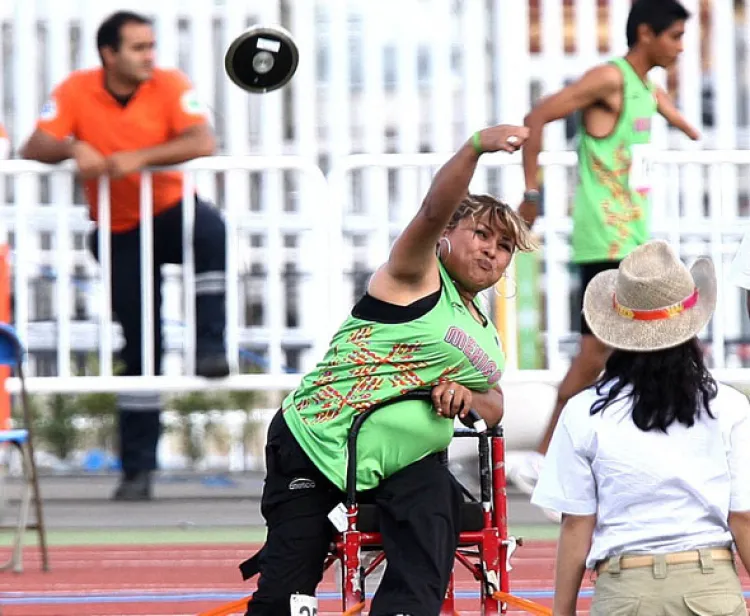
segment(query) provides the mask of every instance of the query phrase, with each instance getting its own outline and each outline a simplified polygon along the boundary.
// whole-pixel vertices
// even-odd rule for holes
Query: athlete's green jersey
[[[299,387],[284,400],[282,407],[287,424],[305,452],[330,481],[344,491],[347,459],[346,439],[355,416],[379,402],[389,400],[416,389],[427,389],[443,381],[453,381],[475,391],[486,391],[497,384],[504,366],[504,356],[495,328],[487,318],[484,325],[476,321],[462,301],[452,280],[440,263],[441,291],[437,304],[421,317],[405,323],[385,324],[349,316],[334,336],[325,357],[302,381]],[[421,401],[406,401],[390,404],[375,412],[364,424],[358,439],[357,486],[359,490],[373,489],[383,479],[430,454],[443,450],[449,445],[453,431],[453,420],[440,417],[430,403]]]
[[[623,78],[622,111],[610,136],[599,138],[589,135],[582,121],[579,131],[578,162],[578,179],[573,216],[573,260],[578,263],[619,260],[649,239],[650,219],[648,161],[646,156],[651,134],[651,119],[657,109],[655,91],[651,82],[644,82],[623,57],[611,62],[621,70]]]

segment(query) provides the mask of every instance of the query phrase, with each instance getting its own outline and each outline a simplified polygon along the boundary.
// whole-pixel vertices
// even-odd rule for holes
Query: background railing
[[[201,159],[182,166],[185,192],[193,192],[196,175],[209,173],[219,186],[221,210],[227,224],[227,346],[235,371],[247,364],[259,364],[273,373],[282,374],[289,363],[284,356],[286,350],[305,349],[304,365],[310,365],[312,355],[325,349],[330,294],[327,290],[332,230],[319,208],[328,201],[328,186],[319,168],[298,157],[218,157]],[[76,374],[71,361],[95,353],[100,379],[113,376],[113,352],[122,344],[119,326],[113,323],[109,295],[111,272],[109,233],[99,233],[100,266],[85,248],[90,228],[82,197],[74,199],[72,165],[49,166],[27,161],[0,161],[0,177],[8,178],[14,199],[0,207],[12,251],[14,325],[30,349],[31,373],[63,381]],[[194,374],[195,288],[193,241],[184,241],[184,267],[164,266],[167,271],[162,314],[167,340],[167,374]],[[145,307],[153,305],[151,278],[153,258],[151,171],[143,174],[141,198],[142,227],[141,260],[143,298],[133,298],[133,307],[143,313],[143,363],[145,376],[153,376],[153,316]],[[305,186],[292,202],[276,199],[256,200],[257,188],[284,175],[286,182]],[[101,226],[107,229],[110,218],[108,180],[100,180]],[[191,239],[193,222],[191,208],[184,208],[184,238]],[[53,186],[54,197],[38,198],[47,184]]]
[[[0,205],[0,236],[7,237],[11,256],[13,321],[27,345],[28,389],[48,401],[67,397],[80,426],[100,425],[102,404],[114,414],[113,403],[95,399],[96,394],[154,391],[164,394],[167,425],[199,435],[220,421],[231,441],[231,455],[211,458],[206,464],[226,464],[237,469],[260,463],[259,453],[247,454],[248,420],[261,452],[263,428],[281,399],[321,357],[334,331],[364,289],[371,273],[387,256],[391,243],[418,208],[437,168],[449,158],[449,154],[350,155],[330,160],[328,173],[298,156],[210,157],[183,165],[186,193],[197,187],[202,196],[209,193],[227,223],[227,347],[233,374],[226,379],[210,380],[193,376],[194,278],[192,267],[164,266],[162,322],[166,342],[162,376],[115,376],[113,370],[122,337],[108,304],[109,258],[97,263],[88,251],[86,237],[93,227],[69,164],[51,166],[18,160],[0,161],[0,179],[8,188]],[[534,447],[554,403],[554,389],[577,345],[573,324],[577,279],[569,263],[570,208],[575,177],[575,153],[547,152],[540,157],[545,176],[556,170],[563,181],[543,196],[543,213],[535,227],[541,246],[537,254],[516,256],[512,267],[516,293],[483,294],[508,352],[508,368],[502,381],[509,410],[505,419],[511,450]],[[716,316],[702,334],[709,362],[719,379],[746,388],[750,380],[750,324],[746,315],[743,292],[726,280],[726,272],[746,229],[749,151],[653,152],[655,166],[653,236],[666,238],[688,262],[701,254],[713,257],[720,280]],[[520,156],[486,155],[471,188],[507,197],[514,206],[519,199]],[[151,224],[145,224],[142,267],[152,261]],[[151,211],[150,190],[143,189],[143,215]],[[191,242],[183,242],[186,264],[193,261]],[[5,382],[8,393],[19,392],[17,378]],[[133,297],[133,310],[151,304]],[[145,334],[154,328],[147,310]],[[185,236],[189,238],[192,221],[186,216]],[[161,458],[180,465],[171,452]],[[100,191],[107,196],[107,180],[100,181]],[[107,198],[100,200],[106,221]],[[199,397],[186,400],[186,392],[195,392]],[[236,392],[251,392],[243,398],[232,397]],[[107,255],[106,238],[99,249]]]
[[[237,375],[216,383],[192,377],[191,277],[178,267],[165,265],[163,316],[165,343],[164,377],[147,377],[160,392],[254,389],[281,394],[318,360],[330,335],[387,251],[391,241],[418,206],[433,172],[474,130],[498,122],[521,123],[533,102],[575,79],[593,65],[626,52],[625,25],[631,0],[271,0],[252,2],[223,0],[5,0],[0,3],[0,119],[8,129],[12,154],[28,136],[51,89],[74,71],[101,65],[94,41],[99,22],[114,10],[137,10],[155,19],[158,66],[181,68],[208,106],[222,157],[190,164],[186,180],[224,211],[229,229],[228,348]],[[650,77],[669,90],[687,119],[701,131],[701,141],[690,142],[657,115],[653,123],[653,142],[666,158],[658,162],[659,184],[654,191],[654,235],[668,238],[687,260],[702,253],[714,256],[722,279],[717,317],[703,334],[710,362],[722,377],[742,384],[750,358],[750,328],[740,291],[727,283],[723,272],[735,251],[748,214],[747,148],[750,143],[750,0],[682,0],[693,15],[686,28],[683,54],[674,71],[653,70]],[[122,337],[108,310],[106,275],[85,248],[90,222],[69,166],[46,168],[12,160],[0,173],[0,244],[11,244],[15,319],[29,347],[30,387],[38,392],[140,391],[143,379],[110,376]],[[510,354],[504,382],[509,401],[524,408],[521,425],[508,425],[508,435],[539,431],[550,405],[538,383],[553,383],[563,374],[578,339],[572,331],[577,280],[569,263],[570,207],[574,182],[576,116],[545,127],[544,216],[537,222],[543,250],[514,262],[515,297],[486,296]],[[291,31],[300,49],[300,64],[293,80],[283,90],[251,97],[231,83],[223,72],[223,55],[232,39],[253,23],[279,23]],[[524,189],[518,158],[486,157],[472,187],[518,202]],[[261,168],[225,170],[249,154],[263,154],[250,160]],[[306,167],[291,169],[286,155],[298,156]],[[511,399],[511,382],[522,397]]]
[[[143,362],[150,389],[165,391],[207,387],[267,389],[275,378],[286,387],[320,358],[333,332],[361,293],[374,269],[386,259],[392,242],[418,208],[436,170],[450,154],[346,155],[332,162],[328,175],[301,157],[211,157],[183,164],[185,193],[207,180],[216,186],[216,201],[227,223],[227,348],[235,377],[209,385],[193,376],[195,316],[192,242],[184,241],[186,267],[166,266],[162,320],[165,325],[166,355],[164,376],[153,377],[153,321],[149,309],[144,314]],[[11,246],[14,324],[28,347],[32,390],[49,391],[137,390],[139,378],[113,376],[114,355],[122,342],[118,324],[113,323],[109,300],[110,263],[108,234],[100,234],[101,265],[87,251],[85,238],[92,227],[81,197],[75,191],[72,165],[49,166],[26,161],[0,161],[0,177],[6,178],[12,199],[0,204],[0,215]],[[749,330],[742,291],[727,281],[725,274],[746,228],[743,205],[750,191],[750,151],[660,152],[650,156],[655,169],[652,195],[654,236],[666,238],[688,262],[701,254],[713,257],[720,282],[716,316],[703,334],[712,367],[738,369],[747,365]],[[574,313],[577,279],[570,267],[569,241],[575,153],[543,153],[543,171],[563,170],[565,181],[558,191],[544,194],[544,211],[535,228],[542,244],[536,255],[521,255],[514,260],[516,295],[485,293],[485,300],[501,333],[509,358],[507,379],[527,379],[519,359],[531,346],[538,359],[533,373],[546,382],[561,374],[575,348]],[[520,173],[519,156],[487,155],[471,188],[503,194],[504,177]],[[142,276],[151,280],[152,244],[150,171],[144,174],[141,208],[143,217]],[[100,180],[102,226],[109,221],[108,180]],[[150,284],[143,284],[143,298],[133,298],[134,310],[151,304]],[[190,208],[185,210],[185,240],[193,236]],[[270,190],[274,182],[287,186],[287,190]],[[508,195],[515,206],[519,195]]]

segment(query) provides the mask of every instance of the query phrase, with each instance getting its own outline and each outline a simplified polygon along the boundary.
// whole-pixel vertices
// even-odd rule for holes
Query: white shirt
[[[739,248],[731,264],[730,269],[729,277],[732,283],[742,288],[750,290],[750,232],[746,232],[742,240]]]
[[[589,409],[598,397],[593,387],[576,396],[566,405],[552,439],[532,499],[534,505],[564,513],[597,516],[592,545],[585,564],[592,569],[599,560],[625,553],[666,553],[712,546],[731,546],[733,540],[728,525],[728,511],[750,511],[750,403],[743,393],[719,383],[718,396],[709,404],[715,419],[702,412],[691,429],[675,421],[665,433],[657,430],[645,432],[637,428],[630,415],[631,401],[621,399],[592,417]]]

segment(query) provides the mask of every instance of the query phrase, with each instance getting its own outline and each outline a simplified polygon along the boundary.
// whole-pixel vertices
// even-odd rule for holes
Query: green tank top
[[[651,134],[651,118],[657,110],[655,91],[651,83],[645,84],[623,57],[611,61],[623,74],[623,99],[622,110],[612,133],[604,138],[595,138],[588,134],[582,122],[579,131],[578,160],[578,182],[575,198],[572,242],[574,262],[580,263],[597,261],[620,260],[649,239],[650,217],[649,197],[650,185],[647,155]]]
[[[463,303],[451,278],[440,263],[441,290],[438,303],[423,316],[405,323],[387,324],[363,320],[350,315],[334,336],[323,360],[303,378],[298,388],[287,396],[282,404],[283,415],[292,433],[312,461],[333,484],[344,491],[347,459],[346,439],[355,416],[375,404],[417,389],[429,388],[445,380],[455,381],[472,390],[483,392],[497,385],[504,367],[504,356],[496,330],[490,320],[485,326],[476,321]],[[439,417],[429,402],[415,400],[393,403],[375,412],[364,424],[358,437],[357,488],[363,490],[374,488],[385,478],[428,455],[444,450],[451,441],[454,424],[452,419]]]

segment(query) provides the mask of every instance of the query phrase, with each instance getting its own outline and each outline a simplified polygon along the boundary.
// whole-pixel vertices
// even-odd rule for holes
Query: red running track
[[[32,548],[25,550],[25,570],[23,574],[0,573],[0,615],[5,616],[167,616],[191,616],[250,594],[254,585],[242,582],[237,565],[257,549],[256,545],[202,545],[56,547],[51,549],[51,572],[40,572],[38,552]],[[512,592],[550,606],[551,600],[555,546],[553,542],[528,542],[515,553],[511,575]],[[457,610],[464,616],[478,613],[478,585],[462,567],[457,567]],[[329,572],[320,587],[322,613],[341,614],[335,610],[341,604],[332,597],[337,593],[333,573]],[[586,614],[589,600],[580,600],[579,609]],[[590,580],[585,580],[584,593],[591,588]],[[748,577],[743,575],[744,587],[750,586]]]

